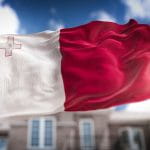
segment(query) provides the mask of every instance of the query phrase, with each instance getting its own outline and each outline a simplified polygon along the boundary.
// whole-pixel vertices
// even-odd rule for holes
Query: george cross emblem
[[[19,49],[21,49],[21,44],[19,43],[15,43],[15,41],[14,36],[8,36],[7,41],[6,43],[0,43],[0,49],[6,50],[5,51],[5,57],[12,56],[12,50]]]

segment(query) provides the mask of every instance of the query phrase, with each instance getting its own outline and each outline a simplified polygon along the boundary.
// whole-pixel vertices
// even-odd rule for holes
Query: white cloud
[[[49,21],[48,23],[50,30],[58,30],[64,28],[64,24],[61,20],[57,19],[59,18],[58,15],[56,8],[52,7],[50,8],[50,12],[53,16]]]
[[[0,5],[1,5],[4,0],[0,0]]]
[[[2,4],[3,0],[0,0],[0,6]]]
[[[107,21],[116,22],[116,19],[111,15],[104,11],[103,11],[99,10],[101,11],[96,11],[91,13],[90,16],[90,17],[95,19],[98,20],[103,21]]]
[[[127,8],[126,9],[125,20],[127,20],[131,18],[140,18],[145,19],[149,18],[150,20],[150,0],[122,0],[122,1],[126,6]]]
[[[64,24],[62,22],[55,19],[50,19],[49,22],[49,26],[50,30],[58,30],[64,28]]]
[[[135,112],[150,112],[150,100],[146,100],[141,102],[129,104],[126,110],[126,111]]]
[[[19,19],[15,11],[8,5],[2,5],[3,0],[0,0],[0,34],[7,34],[14,33],[18,33],[20,24]]]

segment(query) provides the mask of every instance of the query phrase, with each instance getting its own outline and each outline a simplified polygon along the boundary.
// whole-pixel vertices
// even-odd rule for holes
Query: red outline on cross
[[[22,47],[22,44],[19,44],[15,43],[15,39],[14,36],[8,36],[7,39],[6,45],[9,44],[7,45],[12,44],[11,47],[11,49],[10,54],[7,54],[7,52],[8,48],[0,48],[1,49],[5,50],[5,57],[13,56],[12,55],[12,50],[19,49],[23,48]],[[14,46],[20,46],[18,47],[14,48],[16,47]],[[12,43],[11,44],[11,42],[12,42]]]

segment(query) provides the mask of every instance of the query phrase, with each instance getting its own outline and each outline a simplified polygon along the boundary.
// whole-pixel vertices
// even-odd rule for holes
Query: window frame
[[[84,139],[82,138],[84,135],[84,123],[90,123],[91,127],[91,143],[92,143],[91,147],[93,147],[94,150],[95,145],[96,147],[95,143],[96,145],[95,140],[95,128],[93,119],[87,118],[83,118],[85,119],[80,119],[79,124],[79,130],[80,142],[80,146],[81,150],[90,149],[92,149],[92,148],[87,148],[86,147],[85,142],[84,144]]]
[[[27,148],[30,149],[35,150],[39,149],[50,150],[56,149],[56,118],[54,117],[41,117],[39,118],[35,118],[28,121],[28,129],[27,144]],[[32,124],[33,120],[38,120],[39,122],[39,146],[32,146]],[[45,121],[48,120],[52,121],[52,146],[45,146]]]

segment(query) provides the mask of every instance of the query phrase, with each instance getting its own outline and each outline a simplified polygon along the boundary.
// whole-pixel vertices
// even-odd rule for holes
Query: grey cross
[[[17,43],[15,43],[15,41],[14,36],[8,36],[7,41],[6,43],[0,43],[0,49],[6,50],[5,51],[5,57],[12,56],[12,50],[17,49],[21,49],[21,44]]]

